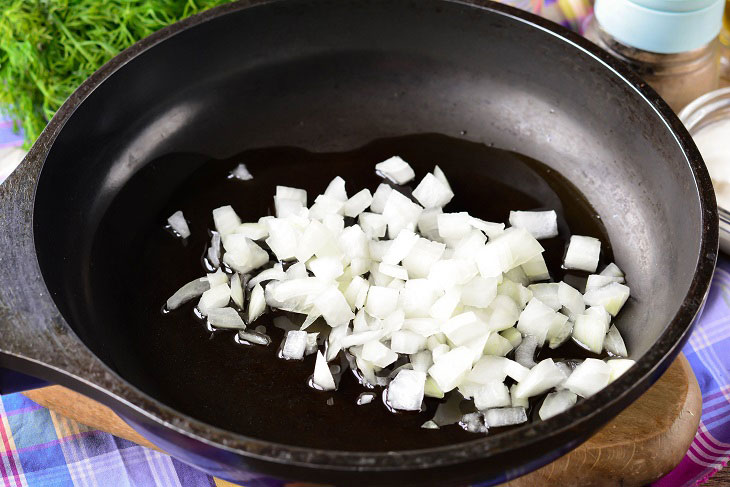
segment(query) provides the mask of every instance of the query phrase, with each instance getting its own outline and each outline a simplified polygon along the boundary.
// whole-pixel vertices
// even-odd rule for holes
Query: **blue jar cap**
[[[698,49],[712,41],[720,32],[722,25],[722,16],[726,0],[595,0],[595,17],[603,29],[620,42],[638,49],[658,53],[677,53]]]

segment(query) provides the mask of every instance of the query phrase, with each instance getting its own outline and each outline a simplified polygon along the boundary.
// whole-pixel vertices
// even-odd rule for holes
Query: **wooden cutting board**
[[[577,449],[540,469],[502,486],[512,487],[553,486],[557,487],[624,486],[641,486],[659,478],[676,466],[685,454],[697,430],[701,414],[702,398],[696,379],[685,357],[680,355],[658,382],[651,387],[644,395]],[[50,386],[24,393],[30,399],[58,413],[85,425],[105,431],[147,447],[159,449],[134,431],[108,408],[90,399],[60,386]]]

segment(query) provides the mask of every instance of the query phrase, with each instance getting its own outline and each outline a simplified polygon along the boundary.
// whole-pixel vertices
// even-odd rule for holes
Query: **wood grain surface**
[[[644,395],[580,447],[539,470],[508,483],[504,487],[558,486],[562,487],[623,486],[641,486],[659,478],[679,463],[691,443],[699,423],[702,402],[698,385],[687,360],[681,354],[660,380],[649,389]],[[32,400],[56,412],[79,422],[151,448],[157,448],[134,431],[108,408],[79,394],[59,386],[52,386],[24,393]],[[721,482],[723,477],[716,476],[712,485],[729,485]]]

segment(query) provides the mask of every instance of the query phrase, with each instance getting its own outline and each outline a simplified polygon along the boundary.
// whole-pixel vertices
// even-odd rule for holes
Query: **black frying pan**
[[[249,485],[277,485],[280,478],[352,485],[488,485],[523,474],[572,449],[646,390],[663,372],[681,348],[706,296],[717,254],[717,211],[709,177],[691,138],[663,101],[624,67],[591,44],[547,21],[488,1],[412,1],[301,0],[295,1],[246,1],[224,6],[174,25],[138,43],[105,65],[77,90],[55,116],[19,168],[0,189],[0,366],[73,388],[108,405],[148,439],[175,456],[220,477]],[[606,389],[555,418],[462,444],[432,449],[363,454],[270,443],[264,438],[247,438],[188,417],[162,403],[142,371],[126,372],[119,357],[135,357],[113,312],[99,319],[98,303],[115,301],[106,288],[90,285],[89,255],[103,215],[124,184],[152,159],[177,151],[224,158],[247,148],[286,145],[317,151],[349,150],[381,137],[434,132],[516,150],[545,162],[575,183],[603,218],[615,256],[630,277],[633,301],[618,324],[638,365]],[[178,181],[174,172],[160,176],[159,193],[171,192]],[[136,230],[132,217],[114,238],[130,238]],[[6,387],[19,375],[3,374]]]

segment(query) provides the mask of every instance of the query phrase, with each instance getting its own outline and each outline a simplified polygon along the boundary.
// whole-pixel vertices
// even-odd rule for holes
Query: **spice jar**
[[[718,46],[716,38],[722,28],[722,18],[725,0],[596,0],[594,17],[584,35],[617,58],[627,63],[661,95],[676,112],[699,96],[717,88],[719,79]]]

